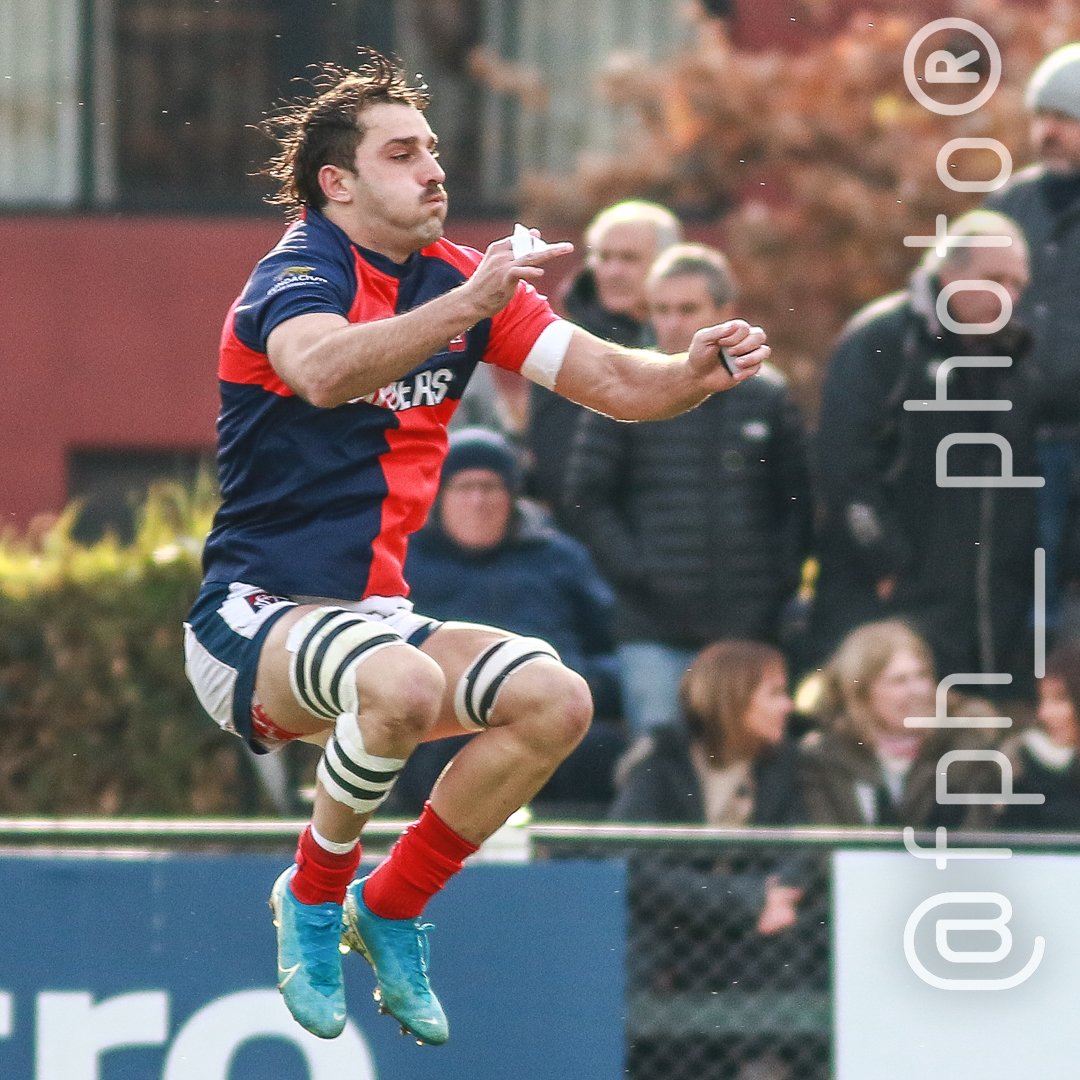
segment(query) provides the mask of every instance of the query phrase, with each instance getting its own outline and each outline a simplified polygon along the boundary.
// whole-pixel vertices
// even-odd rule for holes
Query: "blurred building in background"
[[[272,103],[298,94],[308,65],[325,60],[349,64],[361,43],[395,53],[434,89],[431,121],[441,136],[454,204],[454,238],[483,247],[507,228],[522,168],[572,166],[576,150],[605,127],[581,96],[591,69],[616,42],[660,50],[673,34],[675,0],[603,0],[593,5],[490,0],[127,0],[1,0],[4,30],[0,37],[0,229],[5,391],[0,401],[0,527],[22,528],[38,515],[56,513],[74,496],[86,503],[80,531],[89,538],[109,525],[126,531],[137,500],[154,477],[186,478],[210,462],[215,410],[214,360],[221,321],[251,262],[277,237],[282,217],[261,201],[269,188],[257,173],[271,148],[254,126]],[[554,63],[566,77],[551,78]]]
[[[474,211],[510,206],[521,168],[564,171],[586,145],[609,151],[617,144],[618,130],[607,110],[586,107],[582,95],[600,62],[615,48],[659,56],[687,29],[676,13],[679,0],[599,0],[587,6],[568,0],[319,0],[302,4],[271,0],[4,0],[6,29],[0,44],[0,208],[258,213],[265,187],[255,174],[266,146],[252,126],[271,102],[290,96],[310,63],[327,60],[348,65],[360,43],[396,53],[411,71],[422,73],[435,92],[431,118],[454,168],[458,200]]]
[[[884,244],[876,217],[881,204],[895,207],[898,181],[883,163],[917,156],[891,152],[892,140],[910,146],[895,88],[864,85],[886,54],[898,63],[909,24],[942,14],[935,0],[0,0],[0,527],[24,528],[36,515],[56,513],[77,495],[85,500],[84,535],[124,527],[148,479],[189,476],[211,457],[217,404],[213,370],[220,322],[252,264],[279,235],[281,216],[263,203],[267,183],[257,173],[272,148],[254,127],[271,105],[304,91],[301,80],[311,63],[352,63],[358,44],[396,53],[407,69],[425,75],[435,98],[429,116],[441,138],[457,242],[485,247],[519,217],[575,241],[597,207],[629,193],[668,201],[688,221],[695,238],[717,241],[717,228],[746,282],[748,315],[768,327],[793,387],[813,386],[824,343],[862,300],[860,288],[883,291],[911,253],[898,244]],[[1069,31],[1067,7],[1054,0],[1009,0],[993,7],[994,34],[1029,37],[1016,86],[1050,38]],[[833,173],[817,167],[822,155],[836,157],[837,134],[807,142],[808,110],[843,112],[829,86],[864,104],[862,126],[840,122],[861,149],[872,145],[877,155],[868,175],[835,180],[853,159],[832,160]],[[1058,12],[1053,33],[1012,12]],[[789,249],[817,238],[820,251],[803,263]],[[545,282],[556,301],[567,261]],[[908,226],[894,211],[887,236]]]

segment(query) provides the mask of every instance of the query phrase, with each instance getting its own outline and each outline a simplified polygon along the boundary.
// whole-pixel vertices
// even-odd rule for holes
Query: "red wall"
[[[274,219],[29,217],[0,217],[0,437],[0,526],[24,526],[36,513],[60,511],[67,499],[64,455],[69,447],[118,448],[124,447],[201,448],[213,446],[217,404],[216,345],[224,316],[254,263],[279,237],[282,223]],[[450,229],[453,240],[482,248],[510,230],[507,222],[463,222]]]

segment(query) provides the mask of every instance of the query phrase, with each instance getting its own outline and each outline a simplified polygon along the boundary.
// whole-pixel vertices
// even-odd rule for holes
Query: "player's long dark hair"
[[[351,170],[354,166],[356,149],[365,132],[361,110],[374,103],[400,103],[425,111],[431,101],[425,85],[412,86],[399,63],[372,49],[361,49],[359,65],[355,71],[330,63],[318,65],[308,81],[314,93],[285,103],[264,119],[258,127],[281,147],[262,172],[278,183],[278,190],[266,200],[296,214],[308,206],[319,209],[327,203],[317,178],[322,165],[330,164]]]

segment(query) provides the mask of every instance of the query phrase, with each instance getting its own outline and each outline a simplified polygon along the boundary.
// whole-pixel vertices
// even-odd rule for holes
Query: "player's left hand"
[[[761,327],[751,325],[740,318],[719,325],[701,329],[694,335],[688,355],[688,361],[691,368],[710,391],[725,390],[757,374],[762,363],[769,359],[771,352],[765,332]]]

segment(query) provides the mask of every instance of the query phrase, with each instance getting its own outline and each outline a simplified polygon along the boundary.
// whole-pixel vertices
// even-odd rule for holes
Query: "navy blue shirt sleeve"
[[[283,322],[302,314],[327,311],[347,318],[356,294],[356,274],[347,248],[336,242],[337,237],[319,235],[326,230],[310,221],[300,221],[288,232],[279,245],[259,262],[249,280],[236,310],[234,331],[241,342],[260,353],[265,353],[267,339],[274,328]]]

